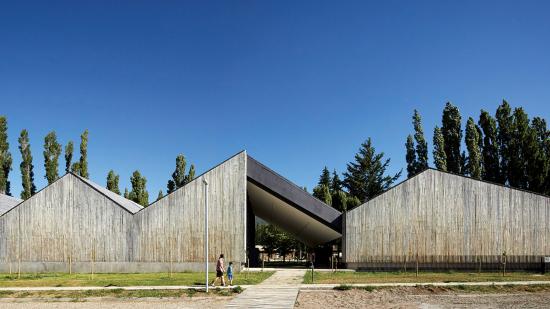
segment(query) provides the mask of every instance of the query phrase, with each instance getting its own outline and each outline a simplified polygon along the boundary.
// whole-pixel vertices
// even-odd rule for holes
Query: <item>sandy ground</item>
[[[417,291],[413,288],[396,288],[398,289],[378,290],[370,292],[364,290],[332,291],[302,291],[299,293],[295,308],[305,309],[330,308],[424,308],[426,309],[437,308],[550,308],[550,292],[521,293],[505,294],[487,294],[467,293],[463,294],[450,292],[440,293],[426,293]]]
[[[30,299],[4,300],[0,301],[0,308],[5,309],[19,309],[23,308],[28,309],[37,309],[41,308],[50,309],[85,309],[106,308],[121,309],[164,308],[168,309],[175,308],[223,308],[233,297],[194,297],[190,298],[186,297],[175,299],[141,298],[136,300],[120,299],[88,299],[82,302],[72,302],[69,300],[60,299],[49,301],[39,301]]]

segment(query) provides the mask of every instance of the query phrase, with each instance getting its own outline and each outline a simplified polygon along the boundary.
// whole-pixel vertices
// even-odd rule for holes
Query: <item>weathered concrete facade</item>
[[[503,253],[506,253],[507,269],[540,269],[542,256],[550,256],[550,198],[540,195],[430,169],[406,181],[362,205],[346,213],[344,227],[345,261],[350,268],[384,269],[393,268],[414,268],[417,260],[422,268],[442,269],[455,268],[478,268],[480,264],[487,269],[498,269],[504,260]]]

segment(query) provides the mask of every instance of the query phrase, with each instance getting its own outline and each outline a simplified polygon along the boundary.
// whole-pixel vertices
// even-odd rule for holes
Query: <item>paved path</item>
[[[294,269],[286,269],[284,270],[278,270],[270,277],[261,283],[257,285],[249,287],[243,292],[234,298],[225,308],[278,308],[282,309],[293,308],[306,270]]]
[[[530,285],[550,285],[550,281],[501,281],[497,282],[435,282],[413,283],[378,283],[350,284],[346,284],[347,286],[358,287],[404,287],[427,286],[494,286],[492,285],[498,286],[517,285],[521,286]],[[343,284],[301,284],[300,287],[301,290],[330,290]]]

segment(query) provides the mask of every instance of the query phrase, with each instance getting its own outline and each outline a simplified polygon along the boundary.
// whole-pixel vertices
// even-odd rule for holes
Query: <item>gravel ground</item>
[[[488,294],[467,293],[463,294],[450,292],[438,293],[426,293],[423,291],[418,291],[414,288],[398,288],[394,289],[389,289],[377,290],[370,292],[364,290],[332,291],[302,291],[299,293],[295,308],[305,309],[330,308],[441,308],[550,308],[550,291],[530,293]]]
[[[141,298],[136,300],[122,299],[86,299],[85,301],[75,302],[68,299],[60,299],[49,301],[29,299],[4,300],[0,301],[0,308],[5,309],[43,309],[41,308],[50,309],[88,309],[104,308],[121,309],[164,308],[168,309],[175,308],[220,308],[226,305],[233,297],[194,297],[192,298],[165,299],[151,298]]]

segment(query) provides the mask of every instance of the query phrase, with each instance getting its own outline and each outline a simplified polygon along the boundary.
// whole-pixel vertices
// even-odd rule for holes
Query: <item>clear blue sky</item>
[[[464,122],[469,115],[477,118],[481,107],[493,111],[504,97],[514,106],[523,106],[531,116],[538,115],[550,120],[550,2],[504,1],[379,1],[375,3],[338,1],[46,1],[0,3],[0,113],[8,116],[11,152],[14,158],[14,169],[10,176],[15,196],[19,194],[21,187],[17,138],[21,129],[29,129],[34,159],[37,188],[45,187],[42,150],[44,135],[55,129],[63,145],[70,139],[78,143],[80,133],[86,128],[90,130],[89,157],[91,179],[103,185],[109,168],[121,175],[121,187],[129,186],[130,173],[137,168],[146,176],[151,200],[155,198],[159,189],[165,189],[178,153],[184,153],[201,173],[242,149],[299,185],[313,187],[323,166],[342,171],[366,137],[372,137],[376,147],[392,159],[390,171],[395,172],[405,167],[404,141],[411,128],[412,109],[421,111],[428,140],[435,125],[440,122],[442,108],[448,99],[460,107]]]

